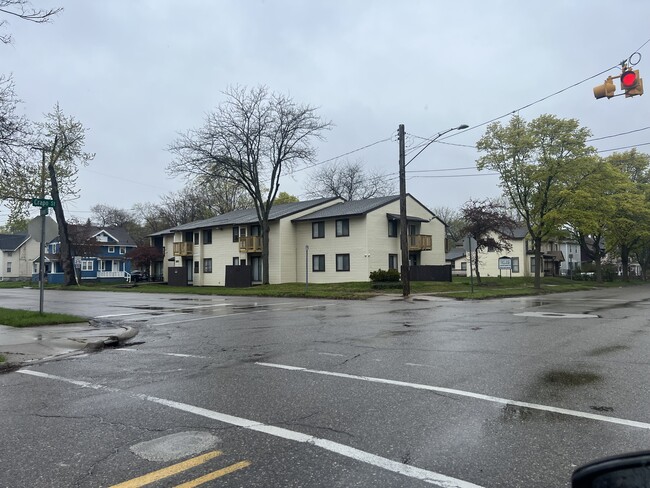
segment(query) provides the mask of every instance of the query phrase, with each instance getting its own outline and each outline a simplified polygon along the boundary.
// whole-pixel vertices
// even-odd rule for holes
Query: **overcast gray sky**
[[[205,114],[224,100],[223,91],[230,85],[266,85],[273,91],[291,95],[296,101],[319,107],[319,115],[335,124],[317,146],[320,162],[382,140],[388,140],[346,157],[395,176],[398,168],[397,126],[405,123],[408,149],[437,133],[464,123],[473,127],[444,142],[473,146],[485,131],[484,122],[509,113],[617,65],[650,40],[650,1],[638,0],[622,2],[590,1],[462,1],[280,1],[61,0],[57,1],[33,0],[35,6],[63,6],[65,10],[49,25],[36,25],[11,18],[7,30],[14,36],[14,44],[0,47],[0,73],[13,75],[25,115],[39,121],[58,101],[66,114],[78,118],[88,129],[86,150],[97,156],[80,174],[81,198],[67,204],[68,214],[86,220],[91,206],[100,203],[128,209],[137,202],[158,202],[160,195],[180,189],[184,181],[169,178],[164,170],[173,159],[165,149],[179,131],[201,126]],[[409,165],[407,190],[429,207],[459,207],[470,198],[499,196],[498,178],[473,170],[478,155],[475,148],[434,143]],[[543,113],[578,119],[599,138],[650,126],[650,96],[594,100],[592,87],[605,81],[604,74],[520,111],[529,120]],[[650,129],[592,142],[600,150],[650,143]],[[281,190],[304,198],[309,169],[281,179]],[[639,50],[643,58],[636,68],[650,78],[650,42]],[[7,217],[6,209],[0,209],[0,223]],[[639,150],[650,153],[650,146],[639,146]]]

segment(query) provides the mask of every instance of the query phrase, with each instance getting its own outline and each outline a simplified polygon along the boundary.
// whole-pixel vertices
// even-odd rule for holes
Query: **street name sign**
[[[38,207],[43,207],[47,208],[48,207],[53,208],[57,205],[55,205],[55,200],[42,198],[33,198],[32,201],[32,205]]]

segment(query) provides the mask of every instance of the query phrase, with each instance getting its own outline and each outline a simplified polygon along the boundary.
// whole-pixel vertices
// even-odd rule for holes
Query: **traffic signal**
[[[637,70],[625,69],[620,77],[621,85],[621,89],[625,91],[625,97],[630,97],[643,94],[643,82],[639,75],[639,71]]]
[[[613,97],[616,90],[612,77],[611,76],[606,79],[604,84],[597,86],[593,88],[594,95],[597,100],[604,97],[611,98]]]

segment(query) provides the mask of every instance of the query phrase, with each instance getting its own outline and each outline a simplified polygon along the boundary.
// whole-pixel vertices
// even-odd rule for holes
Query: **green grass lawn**
[[[52,313],[45,313],[41,314],[38,312],[15,309],[9,309],[0,307],[0,324],[15,327],[26,327],[42,325],[56,325],[74,323],[80,323],[87,322],[87,318],[85,318],[73,315]]]
[[[376,284],[369,282],[353,282],[351,283],[317,284],[291,283],[285,284],[256,286],[248,288],[204,287],[176,287],[155,283],[140,283],[131,285],[98,283],[69,287],[70,290],[109,291],[116,291],[136,293],[167,293],[205,295],[238,296],[299,297],[337,299],[365,299],[382,294],[401,296],[402,290],[400,283]],[[574,281],[564,278],[543,278],[541,291],[534,288],[532,278],[483,277],[479,286],[474,278],[473,287],[468,277],[455,277],[452,282],[412,282],[411,290],[413,294],[424,294],[459,299],[482,299],[515,296],[520,296],[586,290],[595,288],[629,286],[644,284],[640,281],[623,282],[619,281],[600,283],[592,281]],[[60,285],[47,285],[47,289],[66,289]],[[24,283],[20,286],[30,285]]]

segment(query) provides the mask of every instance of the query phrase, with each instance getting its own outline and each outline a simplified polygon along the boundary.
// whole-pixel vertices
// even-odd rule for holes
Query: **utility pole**
[[[410,293],[409,256],[407,226],[406,195],[406,182],[405,171],[406,167],[405,156],[405,131],[404,124],[400,124],[398,130],[399,154],[399,168],[400,212],[400,235],[401,261],[401,277],[403,293],[403,297],[408,297]]]
[[[399,156],[399,179],[400,193],[399,197],[400,205],[400,236],[401,258],[402,262],[401,267],[401,277],[403,292],[403,297],[409,297],[411,290],[410,281],[409,248],[409,240],[407,232],[406,193],[406,176],[405,178],[406,167],[429,146],[443,135],[454,130],[463,130],[468,128],[469,126],[465,124],[438,133],[425,144],[420,151],[410,158],[408,162],[405,161],[405,131],[404,124],[400,124],[398,128]]]

